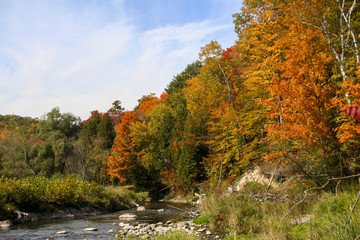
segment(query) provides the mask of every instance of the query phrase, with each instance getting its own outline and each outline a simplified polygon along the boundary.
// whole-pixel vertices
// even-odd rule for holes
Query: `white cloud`
[[[53,27],[42,23],[41,27],[47,30],[35,30],[36,34],[27,34],[20,32],[13,36],[17,41],[4,47],[0,52],[7,56],[5,60],[0,59],[0,87],[3,93],[0,99],[0,114],[16,114],[24,116],[40,117],[54,107],[59,106],[62,112],[70,112],[84,119],[89,116],[91,110],[107,111],[114,100],[121,100],[126,109],[132,109],[142,95],[152,92],[160,94],[171,80],[173,76],[180,72],[189,64],[197,59],[200,47],[213,40],[221,40],[225,48],[232,44],[234,35],[230,36],[233,27],[231,23],[226,24],[209,21],[194,22],[183,25],[168,25],[142,32],[135,22],[125,15],[118,16],[117,21],[103,21],[100,9],[93,13],[91,8],[79,15],[65,10],[57,13],[57,17],[52,19]],[[120,5],[125,1],[114,1]],[[21,29],[25,26],[12,26]]]

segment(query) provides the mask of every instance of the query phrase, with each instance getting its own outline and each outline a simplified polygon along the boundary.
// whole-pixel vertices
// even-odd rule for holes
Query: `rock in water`
[[[134,214],[128,213],[126,213],[119,216],[120,221],[121,220],[132,220],[136,218],[137,216]]]
[[[0,228],[8,228],[12,226],[13,225],[11,221],[10,220],[6,220],[4,221],[0,221]]]
[[[137,209],[137,211],[145,211],[145,207],[143,206],[138,206]]]
[[[85,228],[84,231],[97,231],[99,229],[95,228]]]

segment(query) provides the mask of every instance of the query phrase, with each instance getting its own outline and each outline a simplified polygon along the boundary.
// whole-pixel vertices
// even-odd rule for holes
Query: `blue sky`
[[[69,112],[84,119],[89,118],[91,110],[107,111],[114,100],[120,100],[126,109],[131,110],[137,104],[137,100],[146,94],[153,93],[160,95],[175,75],[183,70],[187,65],[198,59],[199,48],[215,39],[225,48],[232,46],[236,38],[232,21],[232,14],[240,11],[242,0],[30,0],[0,0],[0,114],[14,114],[23,116],[40,117],[56,106],[60,107],[61,112]]]

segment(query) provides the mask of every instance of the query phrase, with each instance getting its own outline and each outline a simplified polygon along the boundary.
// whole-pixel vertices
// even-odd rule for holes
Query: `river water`
[[[170,221],[176,222],[181,220],[184,212],[189,205],[181,203],[153,202],[146,202],[139,204],[146,207],[146,211],[136,211],[136,209],[127,210],[95,216],[77,217],[69,219],[43,220],[34,222],[16,225],[8,229],[0,229],[0,240],[39,240],[54,239],[58,240],[65,239],[107,239],[107,240],[116,238],[114,236],[119,228],[119,223],[123,222],[154,223]],[[138,216],[135,220],[119,220],[119,215],[124,214],[125,213],[132,213]],[[84,228],[97,228],[97,231],[85,231]],[[66,231],[66,234],[55,234],[60,231]],[[109,229],[113,231],[113,233],[109,233]],[[157,211],[160,209],[164,209],[164,211]]]

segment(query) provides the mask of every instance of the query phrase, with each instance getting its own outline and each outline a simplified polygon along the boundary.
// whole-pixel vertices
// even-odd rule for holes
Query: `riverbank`
[[[95,183],[86,181],[71,177],[50,179],[42,177],[32,177],[21,179],[10,179],[1,177],[0,180],[0,220],[1,222],[0,226],[4,227],[15,224],[40,220],[45,219],[55,219],[97,214],[128,209],[134,206],[136,201],[144,200],[145,194],[138,194],[130,190],[121,187],[109,186],[105,187]]]
[[[267,186],[252,182],[245,186],[241,192],[236,192],[230,193],[227,191],[216,190],[209,192],[200,205],[201,215],[195,222],[207,225],[212,232],[224,232],[228,234],[225,240],[238,239],[276,239],[280,240],[291,239],[304,240],[309,239],[313,240],[330,239],[336,240],[341,239],[358,239],[360,235],[360,213],[356,210],[352,212],[356,202],[359,190],[358,184],[344,183],[338,190],[337,194],[330,191],[311,191],[303,202],[305,188],[299,185],[289,184],[285,185],[278,189],[265,190]]]
[[[6,239],[22,239],[26,240],[45,239],[114,239],[117,232],[127,225],[134,225],[134,227],[156,224],[162,222],[164,227],[169,221],[175,224],[179,222],[190,221],[188,211],[190,204],[146,201],[144,202],[139,202],[140,207],[145,207],[140,209],[144,209],[138,211],[137,207],[122,211],[90,216],[67,218],[68,219],[43,220],[16,225],[8,229],[0,230],[0,236]],[[131,219],[118,217],[124,214],[133,214],[137,217]],[[188,238],[180,238],[183,239],[190,239]],[[90,231],[91,229],[95,231]]]

